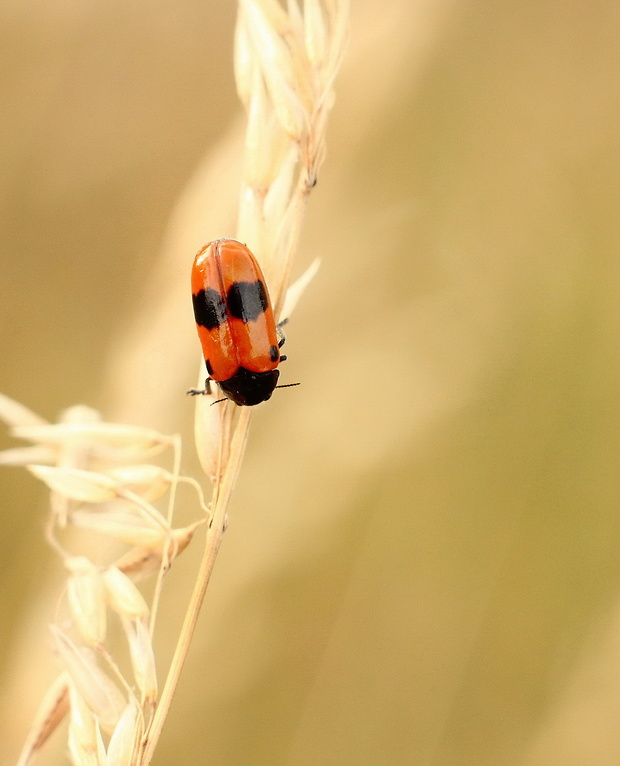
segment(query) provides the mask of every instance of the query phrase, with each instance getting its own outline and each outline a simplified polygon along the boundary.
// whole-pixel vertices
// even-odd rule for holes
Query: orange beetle
[[[191,276],[194,315],[208,374],[205,391],[190,389],[191,394],[208,393],[210,380],[216,381],[224,394],[238,405],[253,406],[269,399],[277,385],[279,375],[278,364],[286,358],[279,352],[284,340],[280,340],[264,278],[256,258],[244,244],[232,239],[220,239],[209,243],[198,252],[194,261]]]

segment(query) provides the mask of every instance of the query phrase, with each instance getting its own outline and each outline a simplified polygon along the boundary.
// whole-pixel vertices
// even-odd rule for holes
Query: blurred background
[[[620,761],[620,301],[619,5],[614,0],[494,2],[471,0],[356,0],[352,12],[351,41],[328,134],[328,155],[307,216],[296,273],[319,255],[323,265],[289,324],[284,382],[302,381],[257,410],[225,540],[190,657],[154,764],[229,766],[605,766]],[[0,389],[50,420],[77,401],[99,408],[106,417],[185,435],[184,470],[200,478],[191,440],[193,407],[183,390],[195,384],[199,353],[187,292],[192,256],[205,241],[234,233],[242,121],[231,72],[234,3],[188,0],[172,2],[0,2],[0,259]],[[0,764],[13,764],[38,701],[57,668],[47,633],[64,582],[61,567],[43,541],[46,493],[25,471],[4,468],[0,476],[3,586],[0,590]],[[185,553],[170,577],[162,651],[169,651],[200,546]],[[65,735],[57,734],[40,757],[41,765],[65,763]],[[2,429],[0,447],[14,446]]]

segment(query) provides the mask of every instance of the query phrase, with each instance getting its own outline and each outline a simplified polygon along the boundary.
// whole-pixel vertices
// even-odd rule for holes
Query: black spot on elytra
[[[277,361],[279,358],[279,350],[278,346],[274,345],[270,346],[270,357],[271,361]]]
[[[206,290],[201,290],[196,294],[193,295],[193,306],[195,318],[197,324],[211,330],[217,327],[226,321],[227,316],[226,311],[226,306],[222,297],[219,292],[208,287]]]
[[[245,322],[254,321],[265,311],[268,305],[268,300],[266,290],[262,281],[258,280],[254,282],[236,282],[229,288],[227,296],[227,307],[231,315]]]

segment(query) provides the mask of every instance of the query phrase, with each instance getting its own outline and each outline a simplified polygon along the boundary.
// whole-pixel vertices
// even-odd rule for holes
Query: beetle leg
[[[288,317],[279,322],[276,326],[276,331],[279,339],[278,342],[278,348],[280,348],[284,345],[286,338],[282,329],[284,325],[288,324]]]
[[[197,395],[211,395],[211,379],[206,377],[204,390],[192,388],[186,391],[186,394],[194,396]]]

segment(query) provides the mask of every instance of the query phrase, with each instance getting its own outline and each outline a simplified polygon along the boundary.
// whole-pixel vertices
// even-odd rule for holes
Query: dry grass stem
[[[96,411],[80,406],[65,411],[58,423],[49,423],[6,397],[0,397],[0,417],[12,427],[12,434],[33,443],[19,450],[14,462],[25,466],[50,489],[50,515],[46,530],[50,541],[62,559],[68,575],[65,592],[58,609],[57,623],[51,626],[54,648],[65,670],[46,695],[20,757],[19,766],[26,766],[69,712],[68,749],[74,764],[139,763],[140,744],[159,695],[152,641],[160,587],[148,603],[134,582],[158,571],[158,584],[176,557],[187,547],[196,530],[209,519],[202,492],[194,478],[178,476],[180,439],[139,427],[103,422]],[[187,526],[173,527],[174,488],[183,480],[196,492],[199,518]],[[74,537],[67,534],[69,527],[86,530],[105,542],[96,561],[70,550]],[[110,630],[123,637],[131,666],[131,677],[126,677],[106,647]],[[173,454],[171,470],[145,462],[166,449]],[[155,503],[167,495],[172,498],[161,511]],[[8,465],[17,450],[9,450],[1,455]]]
[[[47,536],[67,570],[67,585],[51,630],[55,651],[64,669],[46,696],[20,758],[19,766],[27,766],[69,710],[68,751],[75,766],[112,764],[149,765],[168,713],[227,523],[227,510],[244,455],[252,410],[228,402],[212,408],[215,395],[197,398],[195,425],[196,446],[201,466],[211,482],[211,503],[206,504],[200,485],[193,478],[180,476],[181,439],[146,428],[104,422],[98,412],[83,406],[71,407],[53,424],[6,397],[0,396],[0,417],[10,426],[13,435],[31,444],[0,453],[0,464],[24,466],[51,491]],[[241,184],[237,238],[247,243],[262,264],[278,319],[287,319],[319,265],[316,261],[289,290],[291,266],[297,247],[308,195],[315,186],[325,151],[325,127],[333,99],[332,86],[344,51],[348,17],[348,0],[289,0],[285,8],[275,0],[240,0],[235,37],[235,74],[239,96],[247,111],[244,175]],[[207,521],[205,549],[173,658],[160,693],[152,640],[165,573]],[[174,526],[177,489],[184,482],[196,493],[197,519],[184,526]],[[69,528],[103,541],[95,561],[83,551],[74,551],[75,535],[68,535]],[[110,634],[123,639],[126,657],[115,659],[109,650]],[[136,583],[157,572],[152,598],[147,599]],[[172,455],[169,469],[151,462],[154,457]]]
[[[305,19],[296,2],[288,2],[288,13],[274,1],[240,0],[235,38],[235,73],[239,95],[248,112],[245,169],[241,190],[237,239],[248,243],[263,266],[278,319],[288,318],[282,311],[289,282],[292,259],[296,250],[307,198],[316,183],[318,170],[324,157],[326,119],[333,100],[332,85],[344,51],[348,19],[348,3],[344,0],[324,4],[316,0],[305,2]],[[149,734],[143,763],[150,762],[177,684],[226,526],[226,512],[245,450],[251,414],[250,409],[242,409],[237,418],[234,405],[228,401],[223,407],[211,407],[215,393],[211,396],[200,397],[197,402],[195,427],[197,448],[203,468],[213,483],[213,513],[200,570],[174,659]],[[319,264],[314,264],[298,284],[289,305],[291,310]],[[200,365],[199,383],[205,373]]]

